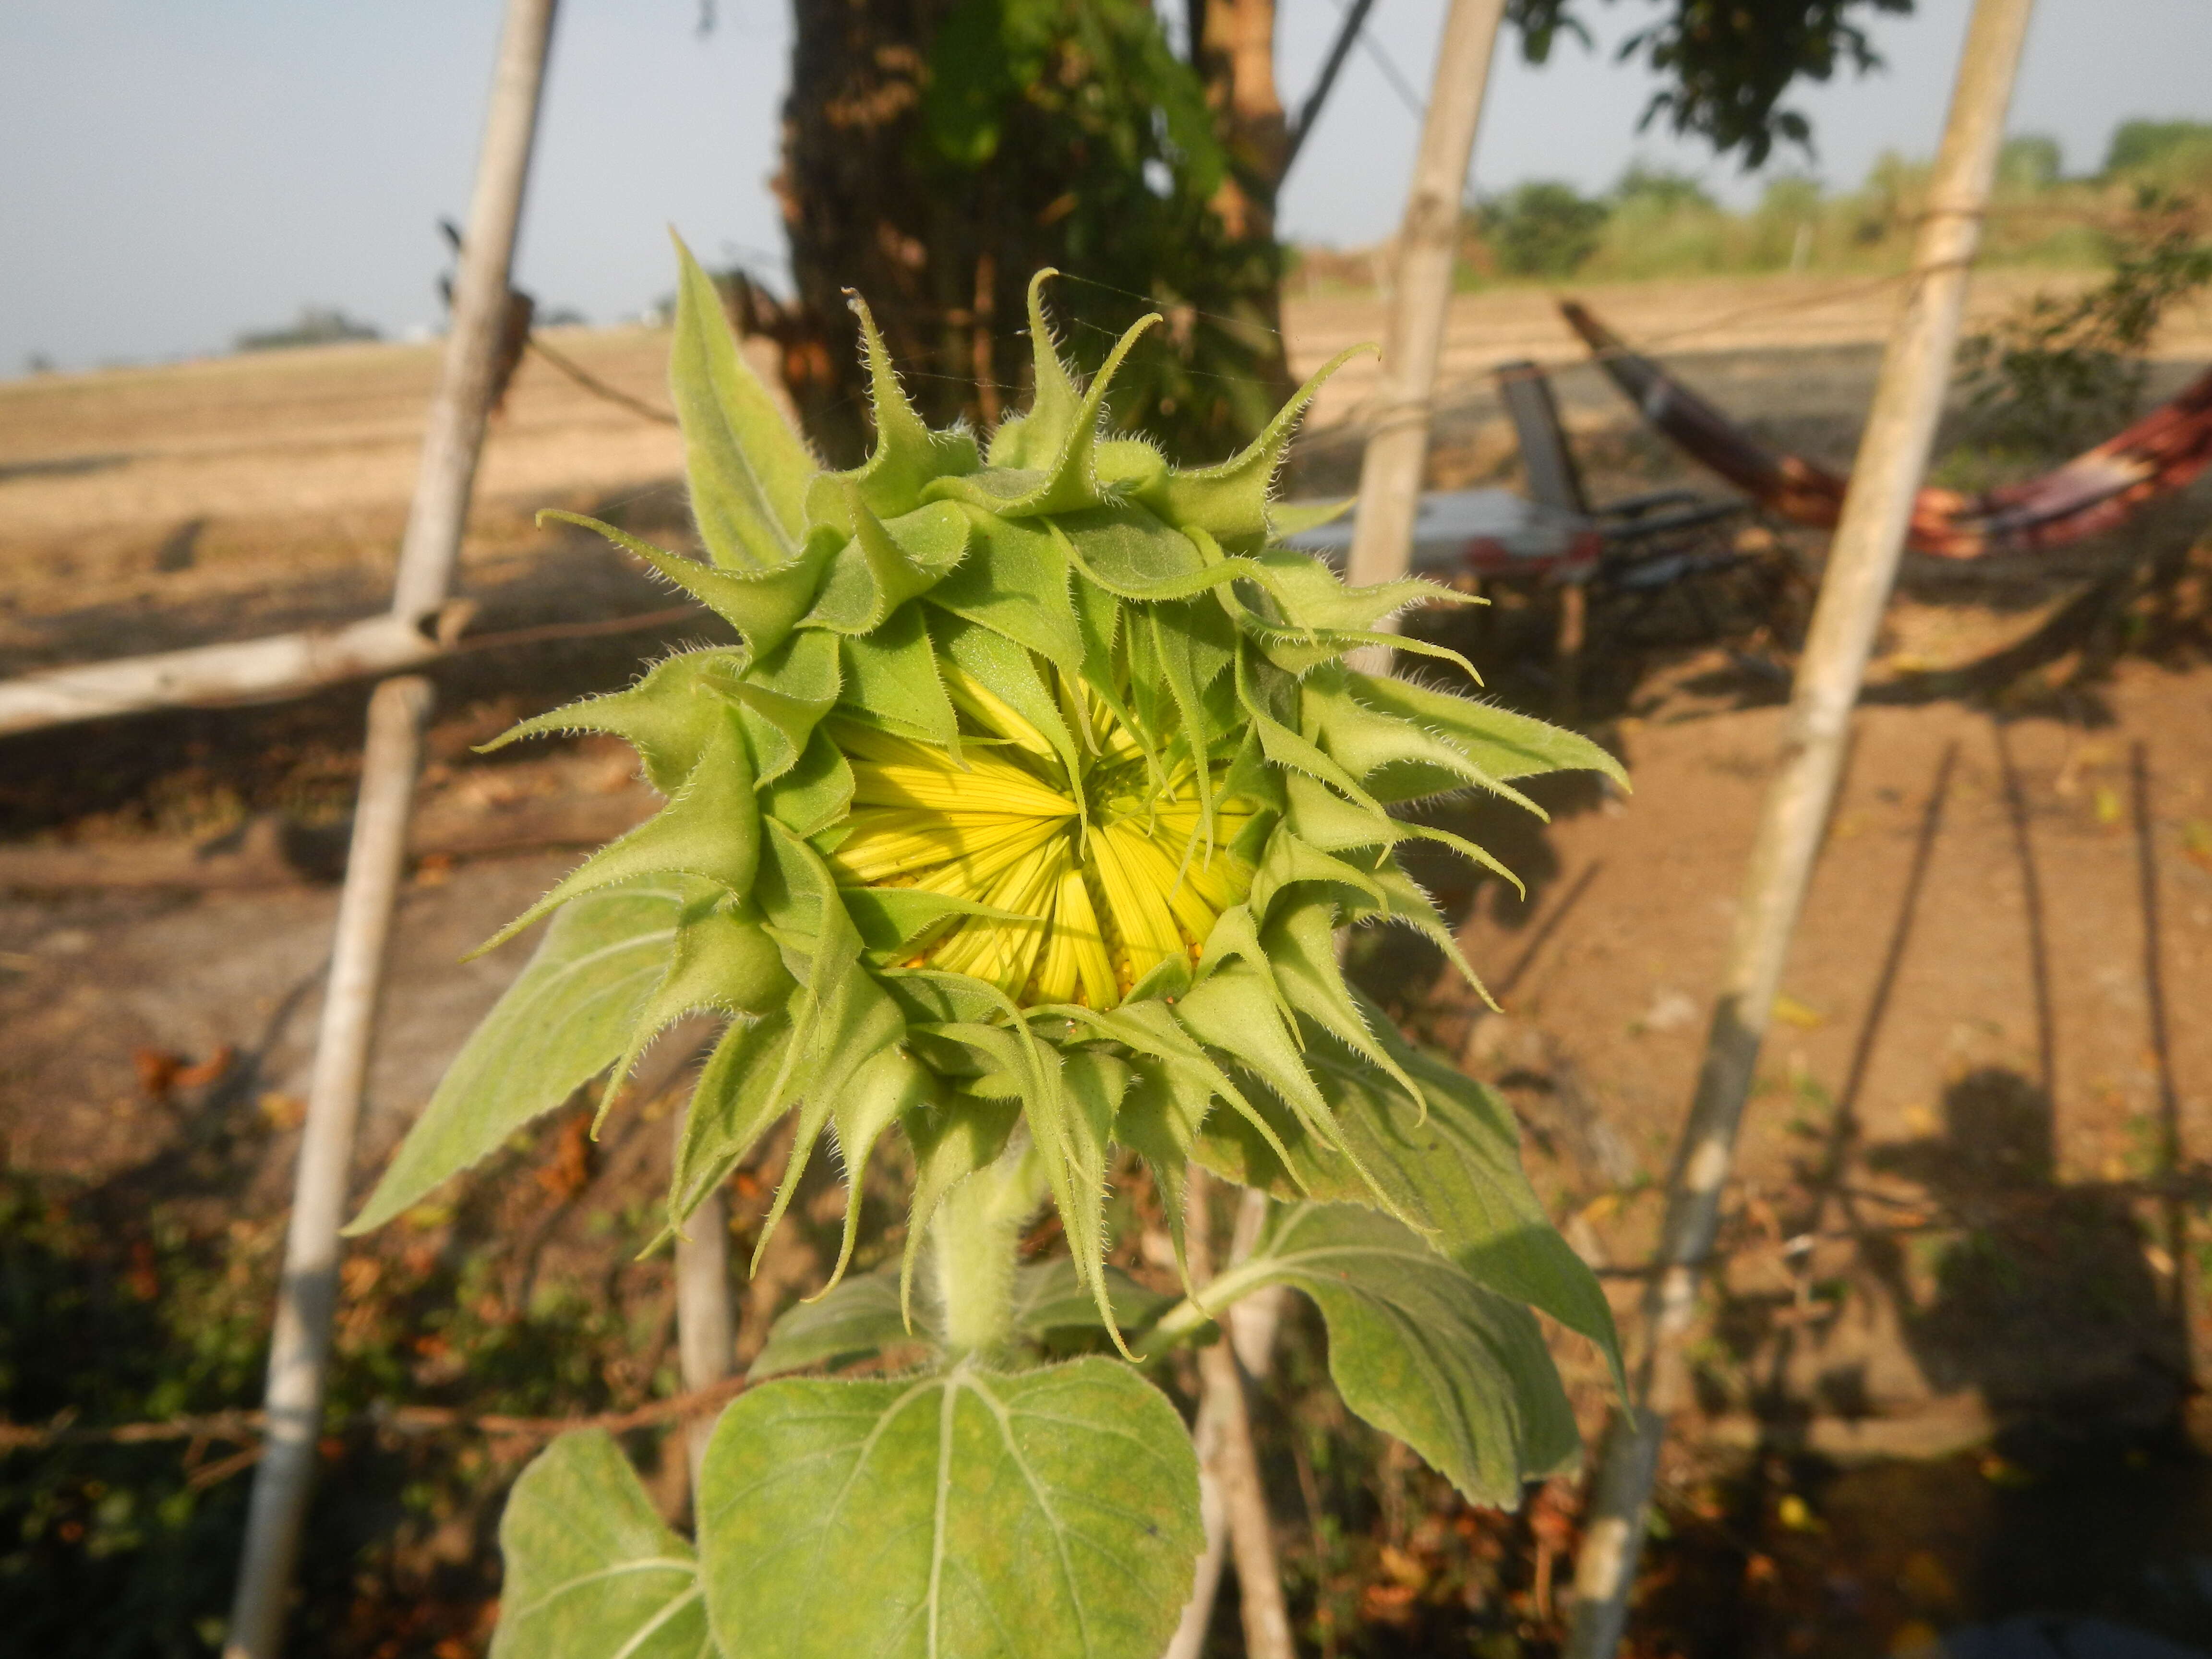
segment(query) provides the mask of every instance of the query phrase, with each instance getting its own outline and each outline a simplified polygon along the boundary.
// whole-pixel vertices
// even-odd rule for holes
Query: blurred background
[[[2212,1471],[2200,1449],[2212,1256],[2212,495],[2201,481],[2099,537],[1966,562],[1909,556],[1788,974],[1695,1349],[1698,1411],[1664,1468],[1634,1650],[1654,1655],[1950,1652],[2030,1615],[2075,1620],[2074,1652],[2212,1651]],[[1133,319],[1168,315],[1119,386],[1113,416],[1188,462],[1230,453],[1298,380],[1386,325],[1393,256],[1443,15],[1441,0],[566,0],[561,10],[514,283],[535,301],[494,421],[464,550],[468,647],[437,663],[437,714],[359,1152],[365,1179],[522,958],[459,955],[651,806],[628,750],[587,741],[472,751],[515,719],[626,681],[641,659],[715,636],[605,546],[532,516],[548,505],[593,514],[667,545],[691,545],[665,385],[673,228],[700,254],[750,352],[832,464],[849,463],[867,432],[842,289],[882,319],[909,390],[933,419],[989,426],[1026,397],[1020,291],[1036,265],[1075,354],[1091,365]],[[1504,1012],[1478,1006],[1430,953],[1363,939],[1358,974],[1422,1042],[1499,1086],[1520,1113],[1538,1188],[1627,1317],[1636,1298],[1826,538],[1741,498],[1637,416],[1554,302],[1583,302],[1766,446],[1847,470],[1910,257],[1967,8],[1961,0],[1517,0],[1508,10],[1461,225],[1427,483],[1546,498],[1495,370],[1540,365],[1585,509],[1657,489],[1715,507],[1648,578],[1569,589],[1540,573],[1462,572],[1492,602],[1413,624],[1468,652],[1506,702],[1598,734],[1628,761],[1637,793],[1551,788],[1549,824],[1475,814],[1527,895],[1441,865],[1422,870]],[[394,0],[374,8],[18,0],[0,11],[0,677],[351,621],[386,604],[473,173],[500,9]],[[257,1403],[366,687],[0,735],[0,1652],[197,1655],[222,1637],[250,1444],[195,1433],[116,1437]],[[675,1391],[673,1306],[665,1262],[639,1262],[670,1127],[668,1105],[591,1141],[592,1101],[517,1139],[474,1179],[353,1249],[295,1626],[296,1651],[459,1656],[489,1639],[505,1485],[537,1443],[461,1425],[461,1414],[621,1411]],[[2212,359],[2212,14],[2199,0],[2043,0],[2033,18],[1932,483],[1969,491],[2036,477],[2172,397]],[[1580,1490],[1550,1484],[1517,1515],[1466,1508],[1447,1485],[1344,1413],[1302,1325],[1259,1407],[1262,1461],[1306,1650],[1335,1656],[1552,1652]],[[822,1278],[843,1209],[834,1172],[818,1170],[757,1278],[739,1287],[741,1358]],[[1371,359],[1329,383],[1291,459],[1297,496],[1348,494],[1378,387]],[[864,1262],[896,1253],[902,1176],[871,1172]],[[1595,1358],[1558,1343],[1587,1427],[1607,1402]],[[749,1250],[763,1180],[748,1170],[732,1219]],[[1146,1272],[1135,1198],[1115,1218],[1124,1260]]]

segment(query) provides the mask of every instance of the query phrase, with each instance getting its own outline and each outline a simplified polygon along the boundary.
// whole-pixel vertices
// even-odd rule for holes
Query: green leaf
[[[898,1263],[889,1262],[868,1273],[850,1275],[819,1298],[794,1304],[774,1322],[767,1342],[746,1375],[756,1382],[822,1364],[856,1362],[880,1356],[921,1358],[932,1352],[933,1338],[908,1331],[901,1305]],[[1013,1323],[1017,1333],[1035,1341],[1069,1330],[1096,1330],[1102,1323],[1095,1299],[1065,1256],[1017,1267],[1012,1285]],[[1147,1289],[1119,1268],[1108,1267],[1105,1277],[1117,1322],[1132,1330],[1149,1324],[1176,1298]]]
[[[1264,966],[1237,959],[1216,969],[1190,990],[1176,1006],[1176,1015],[1184,1029],[1209,1047],[1225,1053],[1267,1082],[1306,1122],[1325,1123],[1328,1106],[1309,1075],[1303,1055],[1282,1012],[1282,1000],[1271,972]]]
[[[901,1307],[896,1262],[869,1273],[849,1276],[818,1298],[797,1304],[779,1316],[771,1328],[768,1340],[746,1374],[750,1380],[759,1381],[822,1364],[866,1358],[884,1352],[911,1350],[918,1355],[927,1352],[928,1341],[907,1332]]]
[[[1358,1004],[1375,1036],[1422,1091],[1419,1103],[1385,1082],[1373,1066],[1316,1045],[1308,1048],[1308,1064],[1330,1104],[1334,1129],[1366,1173],[1278,1111],[1273,1120],[1290,1158],[1286,1165],[1237,1119],[1209,1119],[1194,1150],[1198,1160],[1229,1178],[1285,1196],[1385,1207],[1431,1232],[1433,1244],[1482,1285],[1543,1310],[1597,1344],[1620,1376],[1618,1340],[1609,1305],[1595,1277],[1552,1225],[1520,1165],[1518,1129],[1509,1110],[1485,1087],[1413,1051],[1378,1011],[1363,999]]]
[[[743,358],[714,284],[678,239],[679,287],[670,369],[672,395],[684,436],[690,499],[702,539],[716,565],[736,570],[766,571],[797,560],[804,542],[805,491],[817,465]]]
[[[705,1460],[699,1504],[702,1571],[713,1629],[728,1659],[1157,1659],[1174,1630],[1201,1544],[1194,1455],[1182,1420],[1167,1400],[1125,1364],[1091,1358],[1007,1376],[970,1367],[902,1382],[776,1381],[742,1394],[723,1414]]]
[[[592,1429],[562,1435],[534,1459],[514,1482],[499,1528],[505,1571],[499,1620],[490,1650],[493,1659],[708,1659],[714,1655],[693,1547],[662,1524],[635,1474],[610,1435]]]
[[[835,557],[808,622],[847,635],[866,634],[877,628],[906,601],[929,590],[962,559],[969,522],[959,508],[946,502],[929,505],[884,525],[854,489],[848,504],[855,533]]]
[[[1291,1285],[1313,1299],[1327,1322],[1328,1367],[1346,1406],[1375,1426],[1406,1443],[1474,1503],[1517,1508],[1523,1484],[1572,1465],[1580,1447],[1574,1419],[1535,1320],[1522,1307],[1490,1291],[1430,1248],[1411,1230],[1383,1215],[1347,1206],[1306,1204],[1279,1212],[1258,1250],[1233,1276],[1236,1293],[1273,1283]]]
[[[695,1012],[754,1018],[785,1006],[794,988],[777,947],[753,915],[740,913],[730,896],[702,883],[682,913],[665,973],[650,1000],[641,1012],[623,1054],[612,1071],[593,1126],[594,1134],[647,1046],[666,1028]]]
[[[1083,404],[1082,394],[1058,351],[1056,337],[1042,303],[1045,283],[1060,273],[1048,267],[1032,276],[1025,295],[1033,358],[1031,409],[1002,422],[993,435],[989,458],[994,467],[1042,471],[1062,452],[1074,431]]]
[[[1400,766],[1441,774],[1453,780],[1445,787],[1478,787],[1501,796],[1545,820],[1548,816],[1523,793],[1486,772],[1455,744],[1402,714],[1367,707],[1357,694],[1378,683],[1364,675],[1358,684],[1346,672],[1332,665],[1315,670],[1304,683],[1300,708],[1305,734],[1362,782]]]
[[[817,919],[811,938],[796,941],[804,951],[804,966],[793,969],[800,987],[791,1005],[792,1035],[776,1073],[767,1108],[771,1120],[789,1104],[799,1108],[792,1149],[754,1253],[755,1267],[797,1189],[819,1136],[860,1068],[906,1035],[906,1022],[896,1005],[861,963],[862,941],[825,866],[812,849],[778,829],[770,832],[775,863],[786,885]]]
[[[1334,934],[1323,905],[1293,905],[1278,913],[1267,928],[1262,948],[1277,987],[1300,1015],[1381,1069],[1412,1098],[1419,1099],[1418,1086],[1376,1032],[1347,983],[1337,957]]]
[[[842,689],[837,642],[827,635],[811,631],[799,635],[748,669],[743,675],[714,683],[733,705],[746,741],[755,781],[771,783],[795,766],[816,726],[835,703]]]
[[[847,1180],[848,1197],[840,1251],[828,1282],[833,1288],[842,1280],[857,1242],[865,1175],[876,1143],[884,1131],[909,1111],[924,1110],[941,1098],[944,1090],[936,1076],[895,1045],[878,1051],[839,1086],[831,1106],[831,1117]]]
[[[616,1060],[665,969],[681,913],[699,886],[679,878],[632,882],[580,897],[556,916],[529,962],[458,1054],[347,1234],[368,1232],[414,1205],[445,1180],[493,1152],[520,1127],[555,1108]]]
[[[1066,1330],[1102,1328],[1103,1322],[1091,1290],[1082,1281],[1071,1258],[1058,1256],[1042,1262],[1024,1264],[1016,1269],[1012,1297],[1015,1329],[1035,1340]],[[1146,1288],[1121,1269],[1109,1266],[1104,1275],[1116,1324],[1127,1329],[1139,1329],[1149,1324],[1176,1298]]]
[[[1207,563],[1199,548],[1188,538],[1141,507],[1130,504],[1115,504],[1060,516],[1054,520],[1095,580],[1112,592],[1130,598],[1147,598],[1169,585],[1198,575]]]
[[[792,1031],[789,1016],[780,1012],[756,1022],[735,1022],[724,1032],[696,1085],[672,1164],[668,1207],[670,1226],[680,1227],[710,1191],[720,1184],[787,1108],[773,1090]]]
[[[763,786],[758,793],[761,808],[795,837],[807,840],[846,817],[855,787],[854,774],[843,753],[825,730],[818,726],[808,736],[806,745],[792,769]]]
[[[1062,715],[1060,702],[1041,672],[1033,655],[989,629],[947,616],[938,620],[937,636],[945,653],[957,667],[1011,707],[1044,737],[1072,778],[1082,776],[1085,758]],[[957,701],[961,694],[957,684],[952,690]]]
[[[963,897],[918,888],[840,888],[840,895],[867,949],[893,952],[930,927],[951,916],[974,916],[1011,922],[1029,920],[1018,914]]]
[[[1275,601],[1281,622],[1291,629],[1321,634],[1365,633],[1378,622],[1411,605],[1439,602],[1465,602],[1468,597],[1425,580],[1410,577],[1359,588],[1348,586],[1324,562],[1294,550],[1278,546],[1254,552],[1251,561],[1267,573],[1267,591]]]
[[[1004,517],[1028,517],[1076,512],[1098,504],[1101,498],[1094,460],[1098,427],[1109,385],[1135,343],[1149,328],[1163,320],[1158,313],[1137,319],[1121,337],[1086,390],[1082,402],[1069,419],[1066,438],[1055,457],[1047,463],[1025,442],[1025,468],[994,468],[969,476],[941,477],[927,488],[926,499],[959,501]]]

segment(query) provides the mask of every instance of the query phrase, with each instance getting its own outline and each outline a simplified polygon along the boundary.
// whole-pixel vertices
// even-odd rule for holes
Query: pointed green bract
[[[670,375],[672,397],[684,434],[693,510],[702,540],[715,564],[732,570],[762,572],[788,564],[799,556],[803,538],[805,492],[816,465],[740,354],[712,280],[678,240],[679,284]]]
[[[704,886],[679,880],[646,880],[604,890],[571,903],[556,916],[534,955],[451,1064],[422,1114],[348,1232],[372,1231],[422,1200],[454,1174],[479,1162],[518,1130],[562,1103],[622,1055],[670,961],[683,912]]]

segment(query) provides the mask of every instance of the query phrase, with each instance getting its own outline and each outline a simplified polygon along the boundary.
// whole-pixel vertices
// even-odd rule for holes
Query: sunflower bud
[[[1288,1173],[1290,1138],[1351,1160],[1320,1046],[1378,1085],[1420,1100],[1397,1039],[1343,980],[1331,941],[1340,925],[1376,919],[1417,927],[1466,969],[1450,931],[1395,851],[1425,838],[1498,870],[1482,848],[1389,809],[1468,788],[1529,805],[1511,781],[1560,767],[1618,768],[1587,740],[1453,693],[1355,672],[1343,659],[1370,642],[1452,654],[1376,631],[1399,608],[1456,597],[1419,580],[1351,590],[1322,563],[1282,546],[1270,489],[1296,421],[1331,363],[1247,451],[1219,466],[1182,472],[1146,444],[1101,431],[1105,388],[1149,318],[1129,331],[1086,388],[1057,356],[1037,278],[1029,289],[1036,396],[982,447],[965,430],[931,431],[903,395],[866,307],[855,299],[872,379],[876,448],[853,472],[820,471],[744,366],[708,278],[684,253],[672,371],[704,562],[593,526],[728,622],[743,643],[674,656],[628,690],[526,721],[501,740],[550,730],[611,732],[631,741],[667,804],[655,817],[589,859],[500,937],[581,896],[629,884],[681,894],[664,974],[640,1012],[616,1081],[659,1030],[701,1010],[731,1018],[696,1093],[670,1193],[674,1226],[787,1114],[798,1120],[770,1229],[826,1133],[852,1175],[887,1132],[906,1136],[916,1166],[907,1267],[944,1194],[1024,1133],[1043,1164],[1081,1276],[1106,1316],[1101,1196],[1116,1146],[1134,1152],[1175,1195],[1193,1150],[1225,1129]],[[857,1193],[848,1204],[842,1273],[858,1226]]]

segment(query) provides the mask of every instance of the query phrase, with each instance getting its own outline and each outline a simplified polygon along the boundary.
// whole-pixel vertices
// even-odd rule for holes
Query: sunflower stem
[[[1006,1346],[1013,1336],[1013,1285],[1021,1233],[1046,1197],[1048,1184],[1033,1146],[1025,1135],[1018,1137],[994,1163],[967,1177],[949,1192],[930,1223],[931,1267],[942,1316],[945,1345],[953,1356],[991,1352]]]

